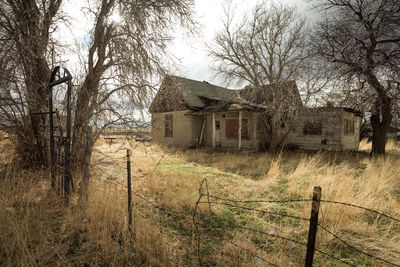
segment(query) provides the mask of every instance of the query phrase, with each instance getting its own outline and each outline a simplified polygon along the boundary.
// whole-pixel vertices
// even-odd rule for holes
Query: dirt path
[[[96,144],[93,150],[92,169],[95,178],[102,180],[106,179],[109,180],[115,180],[121,182],[126,180],[126,175],[127,171],[126,169],[127,149],[130,149],[132,154],[131,159],[131,164],[132,176],[136,177],[143,176],[153,171],[162,161],[165,156],[161,151],[156,151],[153,146],[148,143],[135,142],[135,141],[124,139],[120,142],[112,144],[102,143],[104,144]]]

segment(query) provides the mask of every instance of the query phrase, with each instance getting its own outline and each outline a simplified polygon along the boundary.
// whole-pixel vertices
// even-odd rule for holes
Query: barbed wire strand
[[[216,196],[212,195],[208,195],[209,198],[212,198],[224,201],[240,203],[280,203],[301,202],[309,202],[314,201],[311,199],[298,199],[276,200],[236,200],[227,198],[223,198]],[[383,213],[379,211],[364,207],[349,203],[331,200],[320,200],[320,202],[327,203],[344,205],[366,210],[367,211],[380,215],[395,221],[400,222],[400,219],[398,219],[392,216]]]
[[[242,250],[243,250],[251,254],[257,258],[261,259],[263,261],[272,266],[279,267],[278,265],[274,264],[267,260],[265,258],[258,255],[252,251],[248,249],[242,247],[238,245],[232,241],[224,239],[226,240],[226,241]]]
[[[363,251],[351,245],[346,241],[339,237],[335,234],[329,230],[324,226],[323,226],[320,224],[317,226],[331,235],[336,239],[337,239],[351,249],[356,251],[361,254],[368,256],[368,257],[376,259],[391,265],[400,267],[400,265],[394,263],[379,257],[373,255],[369,253]]]
[[[237,205],[228,203],[208,201],[210,197],[218,200],[230,202],[245,203],[277,203],[300,202],[308,202],[313,200],[311,199],[299,199],[277,200],[236,200],[214,196],[208,193],[208,183],[207,186],[207,194],[203,194],[201,189],[206,179],[204,179],[201,184],[199,191],[200,194],[193,213],[193,222],[196,229],[198,228],[195,220],[195,216],[197,211],[198,205],[204,203],[209,205],[210,213],[211,211],[211,204],[221,205],[248,210],[267,213],[269,214],[288,217],[308,221],[309,219],[292,215],[247,207]],[[399,265],[361,250],[353,246],[330,231],[325,227],[319,224],[317,225],[319,227],[340,241],[348,247],[359,253],[394,266],[400,266]],[[320,202],[325,203],[344,205],[365,210],[371,212],[398,222],[400,222],[400,219],[391,216],[372,209],[348,203],[331,200],[320,200]],[[246,230],[252,231],[289,241],[305,246],[307,245],[299,241],[274,234],[272,234],[246,227],[225,225],[225,226]],[[183,212],[178,212],[166,209],[158,205],[147,199],[138,193],[133,191],[133,194],[159,211],[170,214],[186,214]],[[126,160],[126,156],[119,158],[112,158],[111,162],[114,166],[122,167],[122,160]],[[353,265],[325,252],[318,249],[314,250],[318,252],[348,265]],[[250,251],[235,244],[231,241],[227,240],[231,244],[249,252],[258,258],[265,261],[273,266],[277,266]],[[161,163],[161,161],[164,157],[164,155],[159,160],[151,172],[134,178],[143,178],[154,172]],[[110,161],[110,155],[97,149],[93,149],[93,152],[97,153]],[[115,153],[126,149],[123,145],[129,140],[125,139],[124,143],[117,148],[117,150],[113,151]],[[199,262],[202,267],[202,262],[200,252],[200,247],[198,243],[198,250]],[[114,181],[113,184],[125,187],[127,186],[120,182]],[[207,202],[201,202],[202,195],[206,195],[208,200]],[[105,171],[103,169],[92,164],[92,167],[94,167],[101,171]],[[65,167],[56,163],[58,169],[64,169]],[[107,179],[110,178],[114,179],[116,177],[108,176]],[[127,143],[132,147],[131,141]],[[103,181],[109,183],[111,181]]]
[[[273,234],[255,229],[247,227],[239,226],[235,226],[225,225],[228,227],[235,228],[252,231],[261,234],[266,235],[295,243],[303,246],[305,247],[309,246],[307,244],[297,240],[292,239],[282,236],[275,234]],[[319,249],[313,249],[316,251],[331,258],[339,261],[347,265],[352,266],[356,266],[352,264],[325,252]]]
[[[240,200],[236,200],[227,198],[223,198],[212,195],[209,195],[210,198],[212,198],[224,201],[240,203],[278,203],[297,202],[309,202],[314,201],[311,199],[296,199],[278,200]]]
[[[384,262],[390,264],[394,266],[400,266],[389,261],[373,255],[362,251],[352,246],[345,241],[334,234],[322,225],[318,224],[318,226],[352,249],[360,253],[370,257]],[[138,193],[134,191],[132,191],[133,194],[145,202],[161,212],[166,213],[172,215],[177,215],[187,214],[184,212],[179,212],[170,210],[160,206],[154,203]],[[226,225],[228,227],[235,228],[252,231],[278,238],[298,244],[307,247],[305,243],[292,239],[278,235],[268,233],[251,228],[238,226],[234,226]],[[235,205],[229,203],[211,202],[213,201],[201,202],[201,197],[206,195],[200,191],[199,198],[200,199],[196,202],[196,206],[194,212],[194,217],[196,213],[198,205],[203,203],[206,204],[220,204],[237,208],[240,208],[257,211],[271,213],[268,211],[262,210],[246,207]],[[351,266],[355,266],[342,260],[319,249],[315,249],[315,251],[346,264]],[[295,218],[309,221],[308,219],[291,215],[278,213],[274,215],[277,215],[291,217]],[[120,182],[116,181],[105,181],[116,185],[127,187]],[[197,224],[195,220],[194,221],[195,228],[197,228]],[[200,251],[200,247],[198,245],[198,251]],[[274,266],[276,266],[269,262],[266,262]],[[204,179],[201,185],[202,186],[205,180]],[[256,255],[254,255],[257,257],[262,258]],[[198,229],[196,232],[199,233]],[[231,243],[233,242],[226,240]],[[245,250],[247,249],[241,248]],[[201,255],[200,260],[201,262]],[[202,267],[202,261],[201,264]]]
[[[398,219],[389,215],[383,213],[379,211],[378,211],[368,208],[356,205],[349,203],[342,202],[338,201],[330,200],[320,200],[320,202],[325,203],[338,204],[348,206],[365,210],[379,215],[384,217],[388,218],[397,222],[400,222],[400,219]]]
[[[202,201],[204,202],[198,202],[201,204],[206,204],[210,203],[211,204],[222,205],[237,208],[241,209],[254,211],[266,213],[273,215],[288,217],[305,221],[310,221],[310,219],[293,215],[288,214],[284,213],[274,212],[266,210],[253,208],[249,207],[241,206],[229,203],[217,202],[209,201],[211,202],[206,201],[208,202]]]
[[[198,258],[199,265],[203,267],[201,253],[200,249],[201,243],[200,236],[198,228],[198,225],[196,221],[196,214],[200,203],[203,196],[202,189],[203,185],[207,180],[208,179],[204,178],[201,183],[198,190],[199,190],[199,197],[195,204],[194,211],[193,209],[192,219],[193,225],[195,229],[196,239],[196,250]]]
[[[272,263],[263,257],[248,249],[244,248],[230,240],[223,238],[226,241],[242,250],[243,250],[249,253],[263,261],[272,266],[279,267],[278,265]],[[177,212],[165,209],[166,208],[162,208],[136,193],[133,193],[140,198],[145,202],[151,205],[153,208],[158,209],[163,212],[172,213],[177,213],[182,214],[179,212]],[[191,236],[191,235],[183,233],[179,233],[169,232],[169,233],[177,236],[182,235],[187,236]]]

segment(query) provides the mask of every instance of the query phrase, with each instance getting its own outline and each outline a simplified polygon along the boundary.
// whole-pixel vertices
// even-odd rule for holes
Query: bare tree
[[[226,16],[223,30],[216,34],[214,43],[209,46],[209,53],[215,63],[214,67],[217,74],[224,77],[229,84],[234,83],[240,85],[247,82],[253,90],[246,90],[256,94],[252,97],[247,95],[248,99],[256,100],[259,95],[266,94],[268,101],[267,110],[263,117],[270,140],[270,144],[273,148],[283,141],[278,139],[278,131],[284,123],[290,125],[297,108],[302,105],[297,90],[290,90],[294,85],[289,83],[299,77],[299,70],[304,62],[309,56],[307,49],[307,40],[305,20],[299,18],[295,8],[274,4],[267,6],[268,2],[264,1],[255,6],[251,13],[246,13],[240,21],[236,24],[232,6],[228,5],[225,12]],[[289,131],[291,127],[285,129]]]
[[[55,43],[51,36],[55,29],[55,23],[63,17],[59,14],[61,0],[45,0],[41,1],[29,0],[5,0],[0,3],[0,28],[1,64],[2,80],[0,90],[2,100],[1,105],[1,127],[15,135],[17,154],[25,158],[25,163],[47,164],[46,143],[44,136],[45,129],[40,125],[48,119],[42,113],[46,111],[47,96],[46,87],[50,73],[50,62]]]
[[[166,54],[166,44],[172,39],[170,35],[174,27],[179,24],[187,29],[193,29],[192,12],[193,0],[165,0],[159,1],[137,0],[96,0],[91,2],[90,14],[94,14],[94,25],[88,50],[86,74],[83,84],[77,93],[73,131],[73,152],[77,159],[83,160],[84,139],[86,128],[94,116],[107,113],[117,121],[121,122],[125,118],[120,111],[124,100],[129,99],[130,105],[135,106],[139,109],[147,104],[154,82],[159,75],[164,73],[163,58]],[[111,20],[114,13],[120,18],[118,22]]]
[[[385,154],[386,133],[392,121],[392,110],[394,106],[394,96],[398,94],[399,86],[398,76],[400,68],[400,7],[397,0],[384,0],[380,1],[368,0],[324,0],[322,1],[312,1],[318,9],[326,15],[326,19],[319,23],[313,43],[316,52],[332,63],[339,78],[344,79],[348,84],[353,85],[357,83],[366,85],[358,88],[373,90],[367,96],[373,95],[370,121],[373,129],[373,139],[372,154]],[[357,90],[354,86],[351,90]]]
[[[223,30],[216,35],[215,41],[209,48],[210,54],[216,63],[215,69],[218,74],[224,76],[228,82],[247,82],[257,87],[272,83],[293,80],[298,74],[299,67],[307,56],[306,42],[305,21],[299,18],[295,8],[273,5],[267,7],[267,2],[261,2],[255,6],[251,13],[246,13],[240,22],[234,24],[234,13],[230,5],[225,9],[226,17]]]

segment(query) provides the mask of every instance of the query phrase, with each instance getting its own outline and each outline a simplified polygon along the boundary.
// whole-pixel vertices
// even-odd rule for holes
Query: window
[[[344,134],[347,135],[353,135],[354,133],[354,120],[345,119],[344,122]]]
[[[248,124],[248,119],[242,119],[242,123],[241,136],[242,139],[249,139]]]
[[[173,135],[173,114],[166,114],[165,117],[165,137],[172,137]]]
[[[238,139],[239,120],[237,119],[226,119],[226,138],[234,139]],[[241,138],[244,139],[249,139],[248,123],[248,119],[242,119]]]
[[[303,128],[303,134],[308,135],[322,135],[322,121],[313,121],[307,120],[309,121],[305,121]]]

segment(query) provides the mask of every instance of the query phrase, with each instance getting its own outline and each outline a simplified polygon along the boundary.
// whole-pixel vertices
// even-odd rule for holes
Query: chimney
[[[327,101],[326,103],[326,107],[331,108],[335,107],[334,106],[334,103],[331,101]]]

